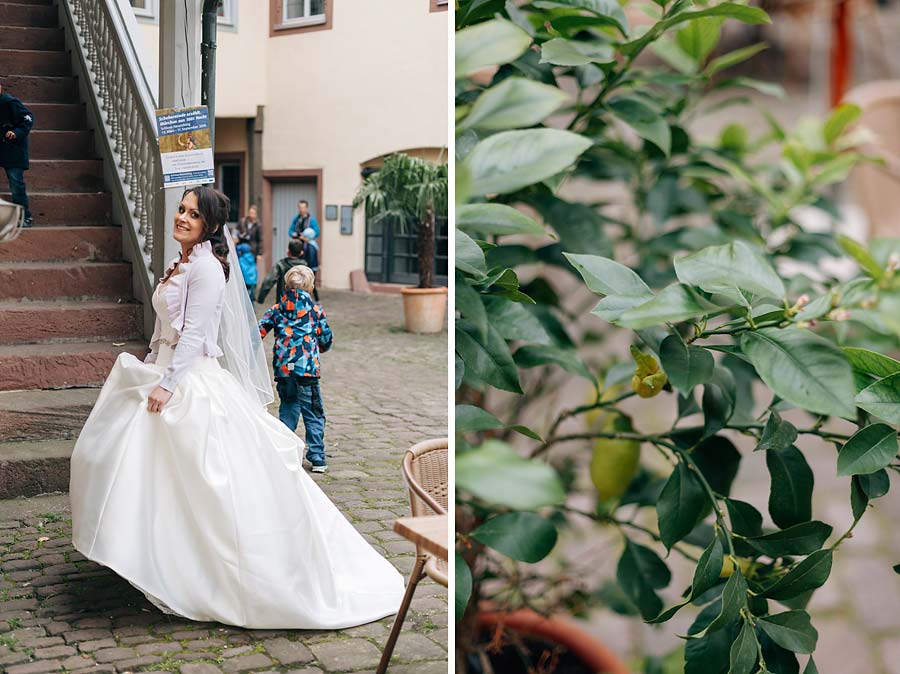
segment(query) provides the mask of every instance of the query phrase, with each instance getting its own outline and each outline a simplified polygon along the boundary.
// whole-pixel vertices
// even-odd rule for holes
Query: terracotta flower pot
[[[408,287],[402,289],[405,324],[406,331],[413,333],[435,333],[442,331],[447,313],[448,291],[447,287],[425,288]]]
[[[478,626],[483,629],[493,631],[499,626],[526,636],[530,636],[562,646],[582,661],[584,665],[597,674],[630,674],[629,668],[605,645],[564,617],[546,617],[528,609],[521,609],[510,612],[482,610],[478,612],[476,618]]]

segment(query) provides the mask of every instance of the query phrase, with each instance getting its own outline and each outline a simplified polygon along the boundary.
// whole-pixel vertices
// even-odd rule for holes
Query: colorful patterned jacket
[[[320,377],[319,353],[330,349],[333,343],[333,333],[328,325],[324,309],[313,301],[309,294],[303,290],[287,289],[280,302],[269,309],[259,321],[260,336],[265,338],[266,334],[274,329],[275,333],[275,343],[273,353],[273,364],[276,377],[288,377],[292,374],[309,377]]]

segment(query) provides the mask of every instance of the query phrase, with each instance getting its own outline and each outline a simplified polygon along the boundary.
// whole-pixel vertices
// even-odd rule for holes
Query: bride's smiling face
[[[199,242],[202,237],[204,229],[204,223],[198,207],[198,198],[196,194],[190,192],[185,195],[180,203],[174,219],[174,225],[173,238],[185,247],[190,247]]]

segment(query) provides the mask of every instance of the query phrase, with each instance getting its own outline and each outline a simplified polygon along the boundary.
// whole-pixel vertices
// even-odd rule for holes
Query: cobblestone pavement
[[[179,672],[183,674],[227,674],[262,672],[313,674],[374,671],[393,618],[342,631],[258,631],[168,618],[154,609],[134,588],[111,572],[83,558],[71,547],[68,499],[63,494],[0,502],[0,670],[12,674],[42,674],[46,672]],[[394,518],[408,514],[408,498],[398,466],[405,448],[419,440],[447,435],[447,335],[413,336],[402,331],[401,297],[326,291],[322,298],[335,333],[335,348],[323,357],[323,394],[327,417],[326,444],[331,472],[315,478],[366,538],[407,576],[414,559],[414,548],[392,531]],[[447,590],[426,580],[419,586],[389,670],[393,674],[436,674],[447,670]]]

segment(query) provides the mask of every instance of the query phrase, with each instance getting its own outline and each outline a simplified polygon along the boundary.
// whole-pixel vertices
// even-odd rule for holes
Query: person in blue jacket
[[[320,229],[316,218],[309,213],[309,202],[301,199],[298,203],[298,213],[294,216],[289,229],[289,236],[292,238],[300,238],[303,234],[304,230],[311,228],[315,234],[314,238],[318,238],[320,234]]]
[[[258,280],[256,258],[249,243],[241,243],[236,245],[236,251],[241,269],[245,285],[252,302],[255,300],[257,283]]]
[[[31,227],[33,223],[23,172],[29,168],[29,160],[28,137],[34,122],[33,114],[18,98],[3,92],[0,84],[0,164],[5,170],[13,202],[22,206],[24,210],[24,227]]]

